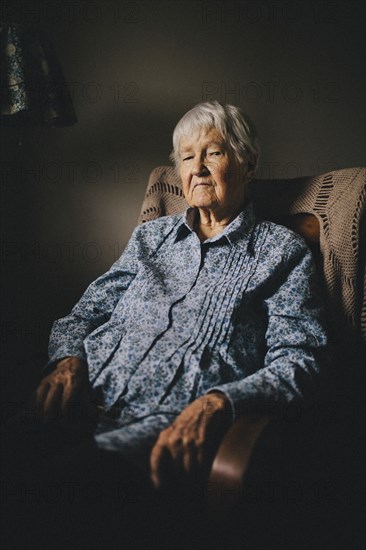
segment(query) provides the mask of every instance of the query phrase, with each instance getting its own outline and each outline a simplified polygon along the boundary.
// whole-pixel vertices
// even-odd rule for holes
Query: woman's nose
[[[200,160],[197,160],[192,168],[192,174],[195,175],[199,175],[203,173],[207,173],[208,171],[208,169],[206,165],[202,159],[198,159]]]

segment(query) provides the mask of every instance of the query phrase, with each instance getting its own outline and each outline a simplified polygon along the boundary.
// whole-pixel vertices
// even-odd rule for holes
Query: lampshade
[[[59,62],[55,52],[46,34],[37,30],[28,30],[19,25],[0,22],[0,124],[16,126],[36,126],[40,125],[57,126],[68,126],[77,122],[69,91]]]

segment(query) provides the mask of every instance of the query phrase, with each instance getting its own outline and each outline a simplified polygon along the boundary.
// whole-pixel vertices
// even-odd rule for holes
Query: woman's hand
[[[157,488],[168,486],[178,481],[185,482],[194,481],[203,475],[207,475],[218,446],[222,438],[232,421],[231,405],[227,397],[222,392],[212,392],[199,398],[186,407],[176,419],[173,424],[161,432],[150,456],[151,476],[152,481]]]
[[[69,419],[72,407],[76,405],[80,405],[90,400],[90,388],[87,365],[84,361],[77,357],[66,357],[58,362],[55,370],[42,379],[33,397],[33,404],[40,415],[41,420],[46,421],[64,420]]]

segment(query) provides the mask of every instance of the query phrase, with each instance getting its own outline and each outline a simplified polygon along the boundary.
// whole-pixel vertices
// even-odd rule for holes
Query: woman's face
[[[190,206],[209,210],[220,216],[225,216],[235,212],[243,205],[246,193],[246,184],[250,177],[247,164],[239,164],[232,151],[224,141],[220,133],[215,129],[202,128],[189,138],[182,138],[180,144],[180,174],[182,181],[185,198]]]

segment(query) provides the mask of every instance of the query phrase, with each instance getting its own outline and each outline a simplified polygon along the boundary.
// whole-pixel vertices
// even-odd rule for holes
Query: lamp
[[[37,30],[27,30],[17,24],[0,22],[0,124],[15,126],[68,126],[77,122],[69,91],[63,75],[61,66],[54,50],[46,34]]]

